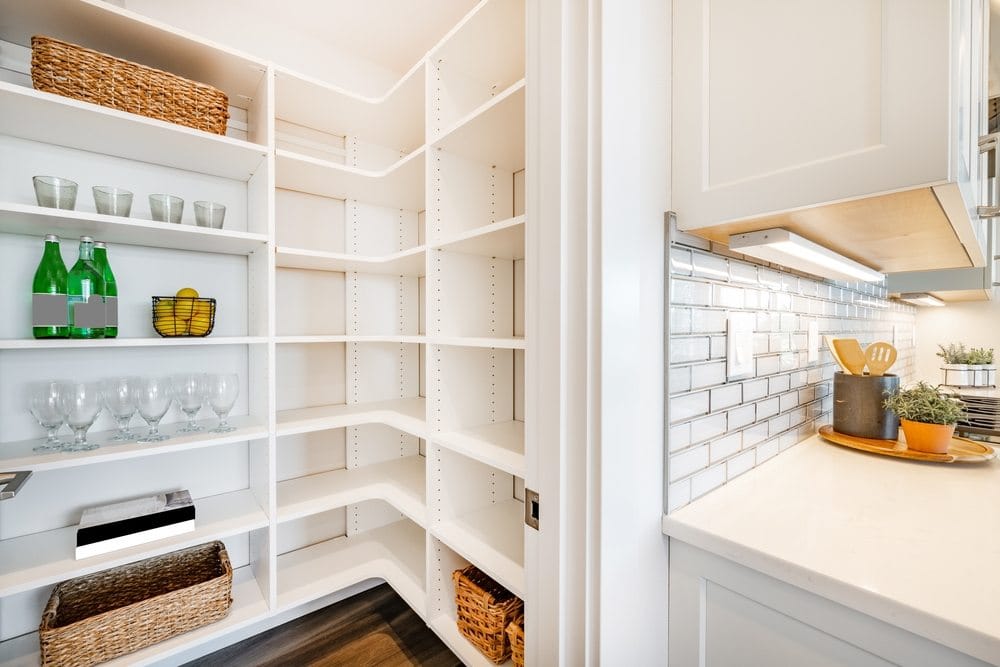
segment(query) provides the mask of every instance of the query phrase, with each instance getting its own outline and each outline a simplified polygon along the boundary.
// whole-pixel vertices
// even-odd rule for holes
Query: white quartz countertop
[[[1000,460],[971,464],[919,463],[846,449],[815,436],[664,518],[663,531],[670,536],[991,663],[1000,664]]]

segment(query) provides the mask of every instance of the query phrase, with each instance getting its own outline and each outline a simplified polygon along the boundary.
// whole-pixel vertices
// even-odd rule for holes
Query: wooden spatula
[[[832,338],[833,348],[842,365],[848,369],[852,375],[863,375],[865,366],[867,362],[864,352],[857,339],[849,338]]]
[[[869,374],[873,376],[882,376],[895,362],[897,358],[897,350],[892,344],[885,342],[877,342],[868,346],[865,353]]]
[[[834,344],[835,337],[828,335],[824,336],[827,346],[830,351],[832,356],[845,373],[852,374],[851,371],[839,356]]]

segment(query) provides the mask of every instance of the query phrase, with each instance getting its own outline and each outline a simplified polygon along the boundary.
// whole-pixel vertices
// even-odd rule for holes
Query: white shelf
[[[192,532],[138,546],[80,560],[74,559],[77,525],[0,541],[0,596],[6,596],[194,545],[213,539],[221,539],[268,526],[268,519],[249,490],[242,490],[195,500],[197,528]]]
[[[425,405],[426,399],[420,397],[349,405],[341,404],[282,411],[277,414],[277,436],[282,436],[374,423],[385,424],[421,438],[427,438],[427,431]]]
[[[411,456],[352,469],[341,469],[278,482],[277,487],[277,522],[284,522],[373,499],[384,500],[421,527],[426,527],[425,478],[425,459],[421,456]]]
[[[276,118],[306,127],[341,136],[355,136],[377,145],[404,151],[412,151],[423,143],[425,110],[425,65],[423,59],[381,97],[365,97],[307,76],[281,68],[276,68],[275,85]]]
[[[364,170],[299,154],[281,149],[276,150],[275,187],[338,199],[353,199],[370,204],[413,211],[424,211],[425,193],[424,183],[426,170],[423,146],[382,171]]]
[[[216,622],[174,637],[141,650],[104,663],[102,667],[120,667],[146,665],[156,663],[201,644],[208,642],[261,620],[268,615],[268,609],[257,582],[249,566],[235,569],[233,573],[232,594],[233,601],[227,616]],[[0,667],[37,667],[40,663],[39,639],[37,633],[30,633],[13,639],[0,643]]]
[[[466,429],[434,434],[431,439],[440,446],[522,478],[525,476],[524,443],[524,421],[506,421]]]
[[[522,215],[468,231],[435,245],[434,248],[449,251],[495,258],[516,260],[525,258],[525,216]]]
[[[88,235],[109,243],[135,245],[214,253],[244,255],[264,250],[267,240],[266,235],[235,231],[217,230],[190,225],[174,224],[134,218],[128,218],[84,212],[63,210],[0,201],[0,233],[40,236],[51,233],[68,239]]]
[[[224,336],[214,337],[210,335],[206,337],[173,337],[139,338],[81,339],[0,339],[0,350],[59,349],[114,348],[202,346],[245,345],[255,345],[268,343],[267,337],[228,337]]]
[[[430,620],[428,624],[448,647],[467,667],[493,667],[497,664],[487,658],[470,642],[460,632],[457,627],[455,618],[446,614],[442,614]],[[513,660],[508,660],[500,665],[500,667],[509,667],[513,665]]]
[[[506,338],[494,337],[482,337],[448,336],[435,335],[429,336],[427,342],[432,345],[504,349],[525,349],[526,345],[523,337],[510,337]]]
[[[523,169],[525,165],[525,80],[521,79],[460,120],[433,143],[433,148],[447,151],[481,163],[499,166],[511,172]]]
[[[390,275],[419,276],[425,275],[425,246],[419,246],[385,256],[364,256],[282,247],[276,248],[276,263],[277,267],[340,272],[357,272]]]
[[[247,181],[265,161],[268,152],[265,146],[104,107],[0,81],[0,134],[97,153],[243,181]]]
[[[88,451],[40,453],[32,451],[32,447],[44,441],[43,438],[14,442],[0,443],[0,470],[28,470],[39,472],[177,452],[219,446],[265,438],[269,435],[266,427],[250,416],[231,417],[229,423],[237,428],[234,432],[214,434],[207,431],[219,423],[217,419],[201,420],[200,424],[207,428],[204,432],[189,434],[176,432],[186,421],[164,426],[159,431],[171,436],[169,440],[147,444],[132,442],[125,443],[109,442],[108,438],[114,435],[114,431],[91,433],[87,435],[91,441],[101,445],[98,449]],[[145,426],[135,426],[136,433],[145,433]],[[59,433],[65,439],[70,438],[67,433]]]
[[[496,502],[485,508],[465,514],[432,527],[431,531],[434,536],[482,570],[510,591],[523,599],[525,594],[523,503],[513,499]]]
[[[276,338],[276,344],[319,344],[342,343],[389,343],[412,344],[425,344],[427,340],[426,336],[420,335],[363,335],[341,334],[325,335],[281,336]]]
[[[277,611],[287,610],[365,580],[373,578],[384,579],[423,619],[426,610],[425,573],[425,531],[406,519],[392,524],[352,536],[333,539],[278,556],[277,563],[278,598]]]

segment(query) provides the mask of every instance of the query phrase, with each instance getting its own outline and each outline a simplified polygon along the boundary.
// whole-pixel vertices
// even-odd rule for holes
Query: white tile
[[[684,248],[672,247],[670,251],[670,272],[676,275],[691,275],[692,269],[691,250]]]
[[[728,427],[730,431],[735,430],[752,423],[756,417],[756,407],[753,403],[732,409],[728,413]]]
[[[790,418],[788,414],[782,414],[771,418],[768,422],[768,432],[770,436],[774,436],[787,430],[790,428]]]
[[[790,379],[788,375],[770,377],[768,380],[768,394],[770,395],[779,394],[789,390]]]
[[[773,333],[768,335],[768,352],[783,352],[791,350],[790,341],[790,334],[786,333]]]
[[[681,363],[695,361],[708,360],[710,351],[710,340],[706,337],[696,337],[686,338],[671,337],[669,345],[670,359],[670,363]]]
[[[711,339],[711,346],[710,350],[711,358],[715,359],[720,358],[725,358],[727,354],[727,349],[726,336],[713,336]]]
[[[758,377],[777,373],[779,369],[779,356],[764,356],[756,358],[756,374]]]
[[[778,355],[778,370],[785,371],[796,369],[799,365],[799,355],[792,352],[787,352]]]
[[[740,451],[742,444],[742,435],[739,431],[716,439],[710,443],[710,461],[714,463],[722,460]]]
[[[749,448],[756,444],[765,440],[768,436],[768,426],[767,422],[760,422],[749,427],[743,431],[743,448]]]
[[[669,477],[670,481],[676,481],[708,466],[708,445],[704,445],[681,453],[670,456],[668,461]]]
[[[756,355],[769,353],[769,346],[770,334],[766,333],[758,332],[753,334],[753,347],[755,356]]]
[[[727,470],[727,481],[729,481],[753,468],[755,464],[755,450],[751,449],[727,460],[726,464]]]
[[[762,379],[760,380],[752,380],[743,383],[743,400],[746,402],[754,401],[767,395],[768,383],[768,379]]]
[[[754,289],[744,288],[744,309],[750,309],[767,308],[768,304],[767,293]]]
[[[793,332],[797,330],[799,317],[793,313],[781,313],[780,315],[779,330],[783,332]]]
[[[726,379],[726,366],[725,362],[714,362],[712,363],[696,365],[691,367],[691,385],[693,389],[697,389],[722,384]]]
[[[807,384],[814,384],[822,380],[822,368],[812,368],[807,371]],[[823,356],[821,353],[821,359]]]
[[[799,288],[798,281],[799,281],[798,277],[790,274],[781,274],[781,290],[789,292],[797,292]]]
[[[691,310],[690,326],[693,333],[724,333],[726,329],[727,314],[725,310],[695,308]]]
[[[684,334],[691,333],[691,309],[678,307],[670,307],[670,319],[669,326],[671,335],[676,334]]]
[[[795,390],[791,392],[787,393],[780,396],[780,410],[783,412],[794,408],[798,406],[798,394]]]
[[[730,263],[730,275],[733,282],[756,285],[758,282],[758,271],[757,266],[733,260]]]
[[[805,406],[791,410],[788,414],[790,427],[795,427],[800,425],[807,421],[808,416]]]
[[[720,464],[694,476],[691,480],[691,494],[692,498],[696,498],[717,488],[724,484],[726,480],[726,469],[725,464]]]
[[[714,291],[713,302],[715,306],[719,307],[740,309],[744,308],[744,297],[742,288],[722,285],[713,285]]]
[[[691,491],[690,480],[681,480],[683,481],[672,483],[667,486],[667,506],[668,513],[680,508],[690,503],[691,497]]]
[[[756,329],[759,332],[769,332],[774,330],[775,328],[773,323],[775,319],[770,312],[758,312],[756,316],[757,320]]]
[[[712,286],[708,283],[675,279],[670,281],[671,304],[701,305],[706,306],[711,305],[712,293]]]
[[[760,402],[756,404],[757,418],[759,420],[765,419],[777,414],[780,408],[780,401],[776,396]],[[670,399],[671,404],[676,399]]]
[[[781,275],[776,271],[761,267],[758,272],[758,278],[761,284],[771,289],[781,289]]]
[[[798,388],[806,385],[808,376],[807,371],[803,370],[790,373],[790,388]]]
[[[779,443],[778,439],[774,439],[757,446],[756,453],[756,466],[771,458],[779,452]]]
[[[719,280],[729,280],[729,264],[726,258],[710,254],[698,252],[693,252],[693,275]]]
[[[808,335],[805,333],[796,333],[791,335],[791,349],[798,350],[805,350],[808,346]],[[809,325],[803,324],[804,328]]]
[[[671,452],[677,451],[686,447],[691,444],[690,433],[690,422],[672,426],[668,429],[668,450]]]
[[[795,295],[792,299],[792,311],[799,314],[805,315],[810,312],[810,299],[802,296]]]
[[[707,414],[709,410],[709,396],[708,392],[701,392],[699,393],[672,397],[668,399],[670,423],[674,423],[687,420],[695,416]]]
[[[815,397],[815,387],[808,386],[799,390],[798,400],[800,404],[805,404],[811,402]]]
[[[787,433],[782,434],[779,438],[779,450],[783,451],[797,444],[800,440],[797,431],[790,431]]]
[[[725,413],[714,415],[691,421],[691,442],[697,443],[709,440],[725,433],[727,429],[727,421]]]
[[[740,403],[742,400],[742,385],[737,384],[728,385],[711,390],[710,407],[712,412],[716,412]]]
[[[814,384],[814,389],[815,397],[820,398],[826,397],[830,392],[830,386],[828,382],[822,382]]]
[[[682,392],[688,392],[691,388],[691,368],[686,366],[680,367],[671,367],[668,376],[668,383],[667,390],[668,394],[674,394]]]
[[[792,300],[791,295],[783,292],[772,292],[770,296],[770,309],[779,313],[786,312],[791,310]]]

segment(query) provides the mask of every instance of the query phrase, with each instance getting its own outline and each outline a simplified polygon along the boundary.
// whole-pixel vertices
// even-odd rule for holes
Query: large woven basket
[[[31,76],[35,89],[217,134],[225,134],[229,115],[227,95],[216,88],[156,69],[134,63],[76,45],[45,36],[32,36]]]
[[[231,605],[232,568],[224,545],[216,541],[63,582],[55,587],[44,611],[39,631],[42,666],[84,667],[104,662],[226,617]]]
[[[513,621],[507,626],[506,630],[511,648],[511,659],[516,667],[524,667],[524,619],[523,615]]]
[[[452,576],[454,584],[457,609],[457,626],[460,632],[489,659],[499,665],[511,656],[511,647],[505,630],[510,622],[522,614],[523,602],[472,565],[453,572]]]

